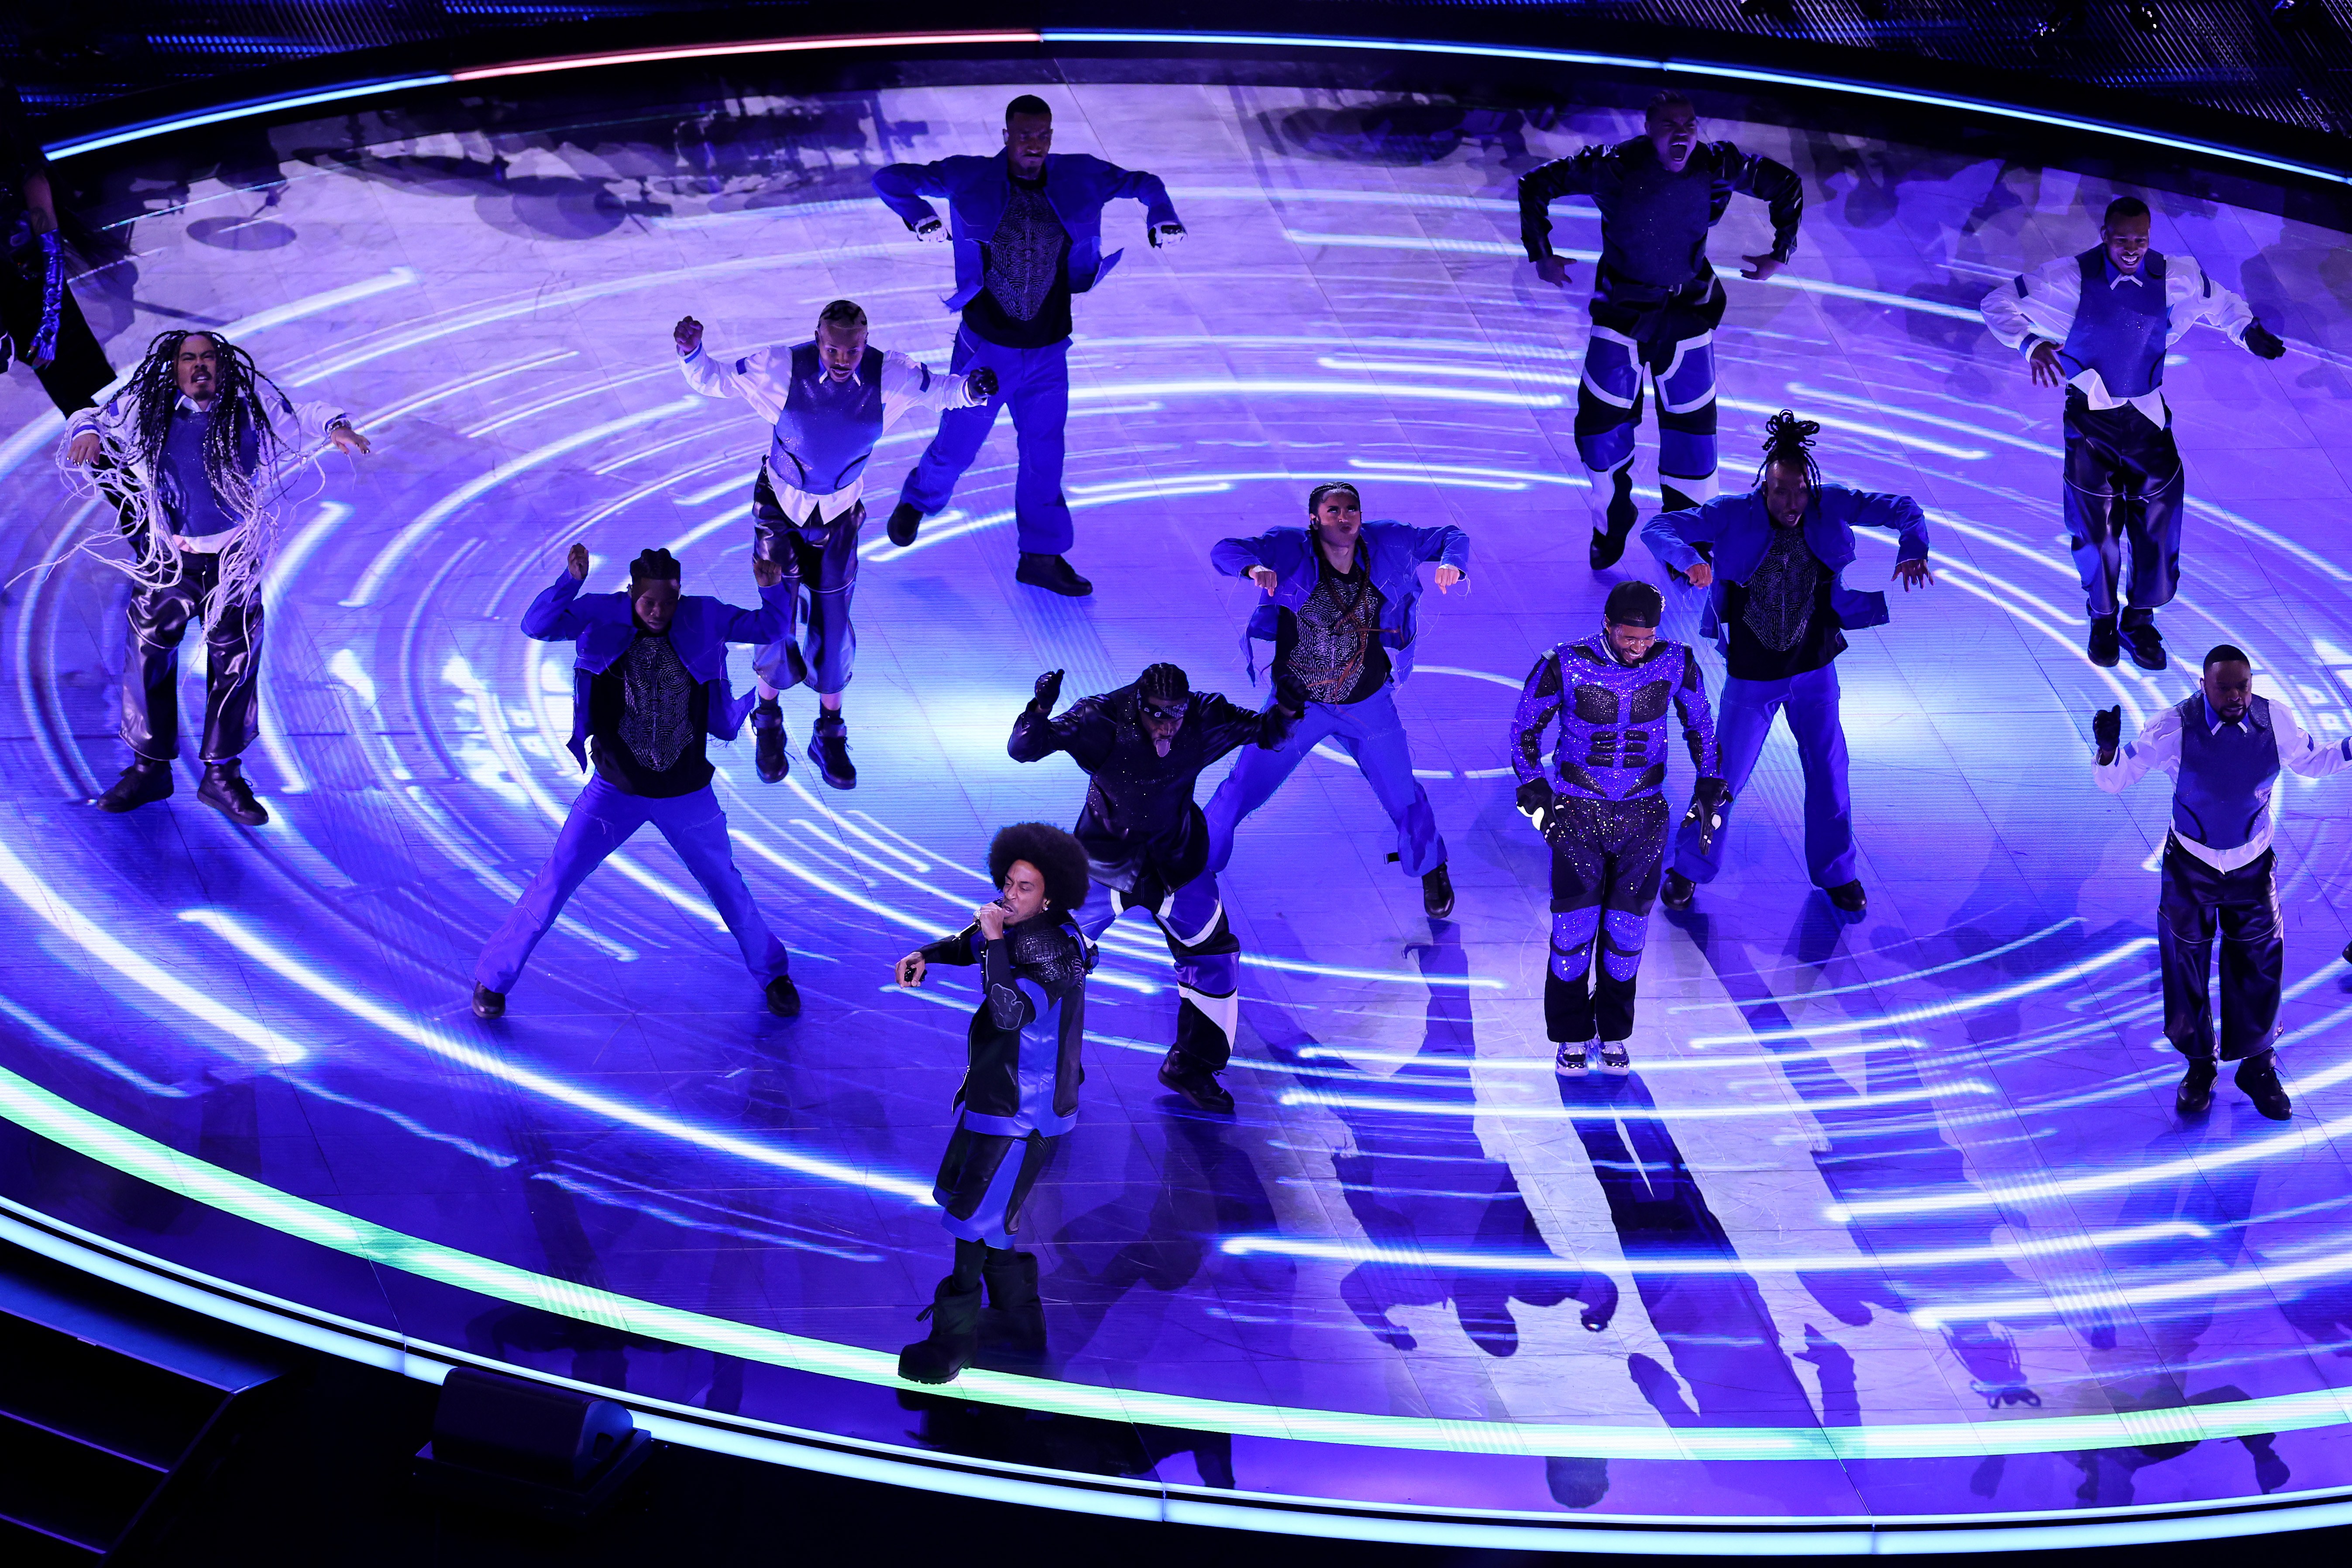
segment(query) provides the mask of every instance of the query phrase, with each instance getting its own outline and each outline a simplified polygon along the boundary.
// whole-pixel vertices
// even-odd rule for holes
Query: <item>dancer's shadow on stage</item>
[[[1340,1281],[1341,1297],[1365,1328],[1394,1350],[1416,1350],[1417,1336],[1389,1315],[1396,1307],[1451,1304],[1463,1334],[1489,1356],[1510,1357],[1520,1346],[1511,1302],[1548,1310],[1572,1297],[1581,1303],[1580,1321],[1595,1332],[1606,1327],[1616,1310],[1619,1287],[1604,1273],[1580,1268],[1550,1253],[1509,1165],[1486,1154],[1470,1116],[1442,1110],[1386,1110],[1341,1106],[1333,1110],[1351,1133],[1351,1150],[1333,1156],[1333,1168],[1349,1211],[1371,1244],[1390,1256],[1358,1265]],[[1472,1104],[1475,1045],[1459,927],[1435,921],[1431,940],[1408,950],[1430,981],[1420,1049],[1393,1077],[1367,1073],[1299,1028],[1287,1012],[1270,1007],[1252,1009],[1253,1020],[1276,1058],[1292,1062],[1301,1087],[1335,1095],[1370,1096],[1434,1107]],[[1429,1262],[1398,1261],[1398,1255],[1445,1259]]]
[[[1531,121],[1521,110],[1406,100],[1335,108],[1301,108],[1282,115],[1262,112],[1255,119],[1265,143],[1284,154],[1391,166],[1424,165],[1443,162],[1465,147],[1499,154],[1503,168],[1517,172],[1541,162],[1531,154],[1525,136]]]
[[[1856,1426],[1860,1421],[1853,1356],[1811,1323],[1804,1326],[1807,1349],[1799,1357],[1815,1365],[1821,1391],[1820,1413],[1786,1353],[1773,1313],[1682,1154],[1643,1077],[1595,1074],[1557,1079],[1559,1098],[1591,1161],[1650,1324],[1665,1344],[1673,1367],[1638,1352],[1628,1358],[1627,1371],[1638,1390],[1670,1427]],[[1754,1495],[1784,1497],[1790,1484],[1844,1485],[1832,1473],[1793,1484],[1786,1464],[1708,1461],[1707,1473],[1718,1484]]]

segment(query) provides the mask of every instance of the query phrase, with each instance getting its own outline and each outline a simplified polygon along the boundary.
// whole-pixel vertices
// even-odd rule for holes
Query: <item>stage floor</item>
[[[1774,408],[1821,418],[1829,477],[1921,500],[1941,577],[1841,658],[1867,918],[1844,924],[1804,878],[1797,758],[1779,731],[1740,809],[1730,869],[1651,934],[1632,1078],[1560,1086],[1542,1029],[1547,855],[1513,804],[1503,743],[1515,690],[1539,651],[1599,622],[1570,422],[1584,316],[1517,258],[1515,174],[1633,121],[1599,111],[1545,125],[1286,88],[1048,84],[1059,142],[1167,178],[1192,237],[1153,252],[1132,205],[1109,215],[1120,268],[1078,306],[1068,490],[1095,597],[1072,603],[1013,584],[1009,424],[914,550],[892,550],[878,526],[926,432],[903,426],[877,457],[848,713],[860,786],[832,793],[801,757],[814,700],[787,697],[795,771],[764,786],[744,744],[713,752],[743,868],[793,952],[806,1014],[773,1020],[676,858],[648,835],[592,879],[493,1025],[467,1008],[472,956],[543,856],[570,798],[568,647],[527,642],[517,621],[578,537],[606,589],[641,547],[677,551],[689,590],[749,603],[747,493],[764,433],[743,405],[693,398],[672,364],[669,323],[692,311],[722,351],[799,339],[826,299],[861,300],[878,344],[946,360],[948,265],[864,194],[877,163],[992,150],[1004,87],[510,111],[496,131],[424,130],[391,109],[196,143],[124,183],[137,256],[81,289],[119,366],[166,325],[223,325],[296,395],[339,400],[378,444],[299,509],[272,584],[264,743],[250,770],[277,820],[248,834],[180,795],[122,818],[87,805],[114,773],[121,580],[58,549],[84,513],[49,470],[58,422],[23,372],[0,381],[0,460],[16,514],[0,631],[1,879],[14,910],[0,970],[0,1194],[163,1259],[413,1339],[752,1422],[1045,1468],[1405,1510],[1790,1521],[2063,1512],[2352,1488],[2352,997],[2344,946],[2352,782],[2280,784],[2290,1124],[2267,1123],[2226,1083],[2209,1118],[2176,1120],[2152,959],[2161,784],[2109,798],[2091,780],[2089,713],[2118,700],[2134,728],[2193,679],[2088,666],[2059,520],[2058,405],[1974,319],[1987,286],[2090,242],[2108,185],[2071,173],[1722,121],[1712,131],[1792,163],[1810,194],[1797,264],[1769,287],[1732,279],[1721,349],[1726,477],[1738,484]],[[1306,484],[1357,479],[1371,515],[1466,529],[1473,592],[1423,599],[1420,671],[1399,694],[1461,893],[1455,920],[1427,921],[1370,792],[1337,756],[1314,761],[1243,831],[1224,895],[1246,954],[1234,1120],[1192,1114],[1155,1083],[1176,996],[1150,927],[1117,927],[1092,989],[1085,1107],[1032,1209],[1053,1345],[1045,1364],[988,1363],[942,1398],[893,1382],[948,1247],[928,1194],[961,1069],[967,976],[895,990],[890,961],[969,916],[998,825],[1075,817],[1086,786],[1067,759],[1019,767],[1003,743],[1038,670],[1066,667],[1070,695],[1114,688],[1157,658],[1253,702],[1235,642],[1255,591],[1208,569],[1214,541],[1297,521]],[[2161,621],[2179,657],[2226,639],[2252,650],[2263,691],[2333,739],[2352,700],[2345,237],[2252,211],[2163,196],[2155,237],[2247,293],[2297,350],[2268,365],[2200,329],[2167,372],[2190,478],[2185,591]],[[1738,199],[1713,245],[1718,259],[1764,248],[1761,206]],[[1885,585],[1893,538],[1864,539],[1853,584]],[[1562,203],[1559,242],[1589,254],[1598,225]]]

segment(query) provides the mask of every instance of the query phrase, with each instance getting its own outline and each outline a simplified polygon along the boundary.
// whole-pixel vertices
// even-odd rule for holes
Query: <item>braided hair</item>
[[[264,386],[284,405],[286,395],[256,367],[248,353],[216,332],[174,329],[157,334],[126,390],[133,403],[135,447],[152,473],[160,474],[171,421],[181,394],[176,371],[176,359],[186,339],[202,334],[214,344],[218,361],[217,392],[203,445],[204,468],[215,494],[236,512],[254,502],[256,476],[270,469],[278,438],[260,397]],[[255,460],[250,467],[244,461],[247,440],[253,441]]]
[[[1768,419],[1761,463],[1756,474],[1760,484],[1770,468],[1780,464],[1801,468],[1811,487],[1818,489],[1822,480],[1812,450],[1812,442],[1822,427],[1818,421],[1801,419],[1790,410],[1783,409]]]

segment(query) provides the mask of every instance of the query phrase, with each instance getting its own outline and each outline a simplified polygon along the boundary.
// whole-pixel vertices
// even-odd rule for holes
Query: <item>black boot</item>
[[[887,524],[887,533],[890,543],[904,550],[916,541],[924,514],[912,505],[902,500],[895,508]]]
[[[1213,1073],[1175,1048],[1169,1050],[1157,1074],[1161,1084],[1200,1110],[1216,1114],[1231,1114],[1235,1107],[1232,1097]]]
[[[2259,1055],[2242,1059],[2234,1072],[2234,1081],[2264,1117],[2276,1121],[2286,1121],[2292,1118],[2291,1101],[2275,1071],[2274,1052],[2267,1050]]]
[[[977,1350],[979,1318],[982,1304],[982,1289],[978,1283],[964,1290],[958,1290],[952,1275],[939,1282],[932,1304],[919,1314],[919,1321],[928,1319],[930,1323],[929,1337],[902,1348],[898,1373],[903,1380],[925,1384],[943,1384],[952,1380],[971,1363]]]
[[[857,773],[847,753],[845,722],[838,710],[822,708],[806,752],[819,767],[824,780],[829,786],[840,790],[855,789],[857,780]]]
[[[471,1001],[472,1010],[477,1016],[487,1020],[503,1017],[506,1006],[506,994],[490,990],[478,981],[473,987]]]
[[[1669,868],[1665,875],[1659,897],[1660,900],[1667,909],[1679,911],[1690,910],[1695,898],[1696,885],[1694,881],[1678,871]]]
[[[1614,565],[1622,557],[1638,512],[1633,495],[1633,479],[1629,463],[1608,477],[1613,490],[1605,513],[1606,530],[1594,529],[1589,548],[1589,562],[1592,570],[1601,571]],[[1592,482],[1600,482],[1598,477],[1592,477]]]
[[[2118,662],[2120,652],[2120,637],[2115,616],[2095,616],[2092,620],[2086,656],[2094,665],[2100,668],[2115,668]]]
[[[2141,669],[2154,671],[2165,669],[2168,662],[2160,635],[2154,622],[2152,612],[2143,613],[2126,611],[2120,626],[2120,637],[2128,648],[2133,662]]]
[[[251,827],[268,824],[269,816],[252,793],[236,759],[206,764],[197,793],[197,799],[241,826]]]
[[[1015,574],[1016,581],[1069,597],[1087,596],[1092,593],[1091,582],[1076,574],[1063,555],[1021,552]]]
[[[1446,867],[1441,865],[1423,875],[1422,879],[1424,910],[1428,919],[1440,920],[1449,917],[1454,906],[1454,893]]]
[[[1866,911],[1866,895],[1863,885],[1858,879],[1824,890],[1825,895],[1835,908],[1843,913],[1858,917]]]
[[[2218,1064],[2210,1058],[2189,1058],[2186,1071],[2176,1093],[2176,1113],[2184,1117],[2200,1113],[2210,1108],[2212,1089],[2218,1076]]]
[[[779,974],[767,983],[764,992],[767,1007],[772,1015],[784,1018],[797,1017],[802,1010],[802,1001],[794,983],[786,975]]]
[[[781,783],[789,773],[786,735],[779,702],[772,699],[760,700],[750,717],[755,738],[755,766],[760,778],[766,783]]]
[[[136,756],[114,784],[93,802],[101,811],[121,814],[168,798],[174,791],[171,763]]]
[[[983,1266],[987,1309],[981,1318],[983,1335],[992,1344],[1029,1354],[1042,1353],[1046,1348],[1045,1319],[1038,1289],[1038,1266],[1034,1254],[992,1248]]]

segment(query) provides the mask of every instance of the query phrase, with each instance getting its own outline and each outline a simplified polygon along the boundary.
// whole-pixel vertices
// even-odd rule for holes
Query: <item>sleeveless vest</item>
[[[2096,370],[2110,395],[2120,399],[2143,395],[2161,386],[2170,324],[2164,256],[2152,250],[2145,256],[2138,286],[2109,282],[2104,247],[2084,251],[2076,259],[2082,273],[2079,304],[2059,357],[2069,380],[2085,369]]]
[[[2209,732],[2201,692],[2179,703],[2181,747],[2174,795],[2173,826],[2176,831],[2217,850],[2236,849],[2251,841],[2269,807],[2272,785],[2280,770],[2277,742],[2269,722],[2269,701],[2262,696],[2252,697],[2248,714],[2238,726],[2226,725]]]
[[[776,419],[768,464],[776,482],[814,495],[829,495],[853,483],[861,473],[884,429],[884,406],[880,381],[885,358],[880,349],[866,349],[855,379],[836,383],[824,374],[814,340],[793,350],[791,381],[786,405]]]

